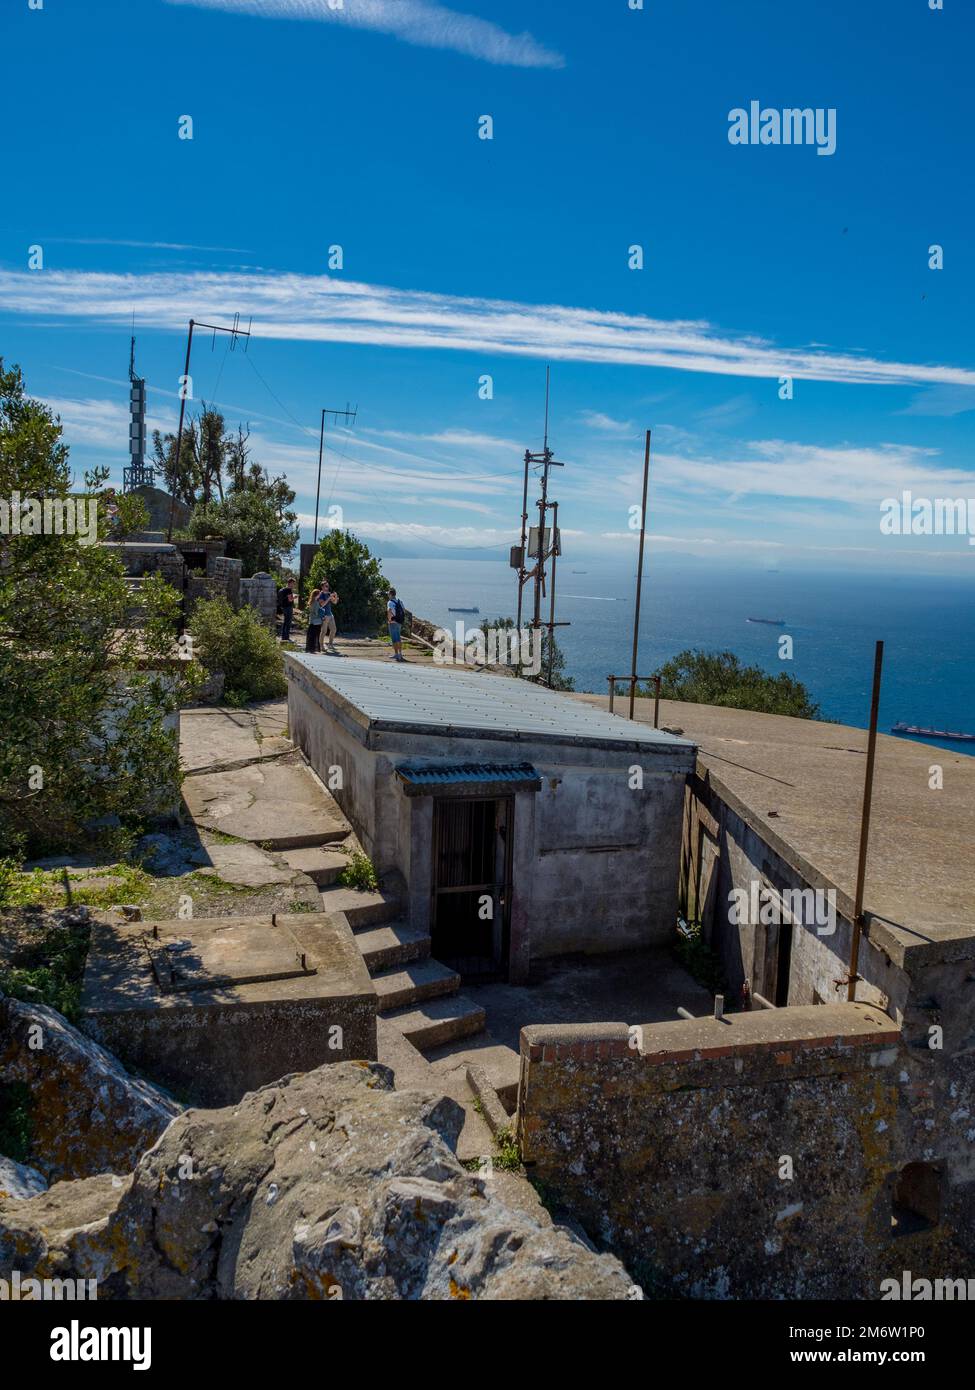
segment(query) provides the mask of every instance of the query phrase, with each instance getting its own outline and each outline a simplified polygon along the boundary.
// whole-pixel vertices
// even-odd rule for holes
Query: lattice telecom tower
[[[152,486],[155,481],[156,471],[154,466],[145,462],[146,432],[146,381],[136,376],[134,364],[135,340],[134,335],[131,339],[129,372],[130,384],[129,464],[123,471],[123,491],[128,492],[139,486]]]

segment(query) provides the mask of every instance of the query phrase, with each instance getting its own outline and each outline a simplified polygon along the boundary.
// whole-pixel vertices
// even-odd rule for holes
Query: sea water
[[[926,575],[763,570],[660,556],[647,564],[642,591],[638,673],[645,676],[684,648],[733,651],[744,664],[754,664],[773,675],[784,671],[804,683],[825,718],[862,728],[868,724],[875,640],[886,642],[879,728],[886,732],[897,721],[975,733],[975,579]],[[607,675],[627,673],[631,665],[636,567],[611,561],[565,559],[558,567],[556,621],[570,623],[556,634],[577,690],[607,693]],[[497,617],[516,617],[516,576],[502,561],[478,559],[390,559],[383,567],[410,610],[452,631],[459,618],[472,628]],[[779,639],[784,633],[792,636],[792,660],[779,658]],[[942,742],[953,751],[975,753],[975,745]],[[748,622],[754,617],[786,620],[782,627]],[[448,608],[476,606],[479,615],[450,614]],[[530,619],[534,594],[525,588],[524,614]],[[549,613],[547,598],[541,606],[544,621]]]

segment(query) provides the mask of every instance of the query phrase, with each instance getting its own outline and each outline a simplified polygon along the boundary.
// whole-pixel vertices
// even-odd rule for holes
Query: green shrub
[[[18,964],[0,964],[0,992],[16,999],[47,1005],[55,1009],[71,1022],[76,1022],[79,1015],[84,969],[91,927],[87,923],[68,924],[49,918],[44,927],[31,942],[30,947],[18,952]],[[0,1143],[0,1153],[6,1152]]]
[[[376,891],[378,887],[378,881],[375,869],[369,857],[361,852],[357,851],[352,854],[348,865],[339,876],[338,882],[343,886],[363,890]]]
[[[284,695],[287,689],[283,668],[283,658],[274,633],[262,624],[253,609],[245,605],[235,612],[224,596],[202,601],[196,604],[188,627],[193,640],[194,655],[209,673],[223,672],[225,677],[225,698],[227,703],[240,705],[252,700],[268,699]]]
[[[522,1163],[520,1151],[516,1140],[508,1128],[497,1132],[494,1137],[496,1148],[494,1159],[495,1166],[503,1171],[519,1171]]]

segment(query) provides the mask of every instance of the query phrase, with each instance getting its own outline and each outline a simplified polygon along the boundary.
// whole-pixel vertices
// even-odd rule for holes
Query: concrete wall
[[[316,695],[315,684],[306,669],[285,657],[285,666],[288,677],[288,725],[290,737],[302,750],[313,768],[329,789],[379,872],[398,865],[398,856],[391,857],[379,846],[376,835],[376,759],[362,746],[360,729],[349,719],[344,719],[338,711],[326,715]],[[337,766],[341,771],[341,785],[336,785],[330,771]]]
[[[306,1072],[330,1062],[377,1059],[376,993],[345,918],[311,913],[277,918],[309,953],[315,974],[233,983],[164,994],[157,988],[142,939],[146,925],[96,921],[93,927],[81,1000],[82,1029],[133,1071],[167,1088],[186,1103],[217,1106],[235,1103],[243,1094],[294,1072]],[[195,942],[215,929],[211,920],[159,924],[165,941],[184,934]]]
[[[276,623],[277,586],[273,577],[265,572],[258,572],[253,576],[239,579],[239,592],[241,604],[246,604],[254,608],[262,622],[273,628]]]
[[[640,760],[637,754],[602,754],[594,767],[541,755],[535,763],[543,778],[535,809],[533,888],[536,910],[533,916],[532,954],[543,956],[567,951],[600,949],[593,941],[609,934],[616,949],[664,943],[673,938],[676,912],[676,884],[685,773],[664,767],[655,770],[653,757]],[[645,782],[641,790],[631,789],[631,766],[642,765]]]
[[[689,788],[685,837],[690,843],[690,877],[696,880],[698,847],[704,846],[700,878],[704,935],[722,959],[732,998],[738,1001],[746,979],[754,991],[768,995],[774,989],[777,934],[781,929],[773,923],[731,920],[732,889],[751,896],[753,883],[759,890],[820,892],[822,904],[832,892],[837,906],[831,922],[817,922],[812,911],[793,925],[787,1004],[840,1003],[847,997],[845,984],[850,956],[852,905],[837,886],[793,855],[774,828],[761,822],[719,786],[704,784],[698,777]],[[902,1017],[909,981],[884,952],[871,944],[869,930],[861,944],[857,997]],[[695,909],[691,890],[690,908]]]
[[[878,1298],[887,1277],[964,1278],[970,1275],[975,1213],[975,1086],[972,1069],[972,989],[969,984],[964,1015],[952,1015],[943,1051],[929,1049],[926,1029],[904,1032],[872,1005],[848,1004],[745,1013],[728,1018],[646,1025],[633,1036],[624,1024],[523,1029],[518,1131],[524,1159],[547,1199],[579,1220],[595,1240],[618,1254],[648,1294],[710,1298]],[[913,1162],[926,1163],[940,1192],[935,1225],[914,1230],[894,1201],[901,1172]],[[928,985],[953,994],[970,968],[954,964],[950,980],[933,975]]]

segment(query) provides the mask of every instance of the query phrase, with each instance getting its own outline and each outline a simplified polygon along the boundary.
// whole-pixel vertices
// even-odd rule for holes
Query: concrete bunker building
[[[576,952],[602,952],[665,944],[673,938],[685,784],[696,759],[692,742],[614,716],[525,681],[477,672],[288,653],[289,732],[347,816],[380,876],[398,873],[406,883],[410,923],[431,932],[433,954],[468,978],[489,976],[523,984],[533,958]]]

